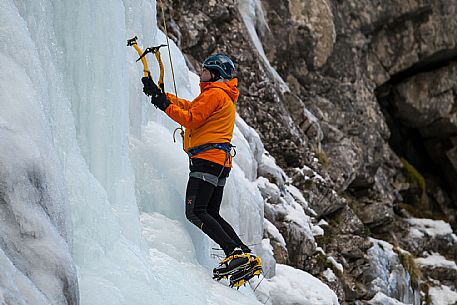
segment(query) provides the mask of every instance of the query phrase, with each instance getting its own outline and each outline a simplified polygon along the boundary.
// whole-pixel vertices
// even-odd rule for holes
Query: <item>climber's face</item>
[[[199,74],[200,78],[200,81],[203,82],[207,82],[211,80],[212,76],[210,71],[204,68],[203,67]]]

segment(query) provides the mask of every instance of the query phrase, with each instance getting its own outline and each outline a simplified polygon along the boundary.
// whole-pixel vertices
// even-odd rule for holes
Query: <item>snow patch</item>
[[[438,253],[432,253],[432,254],[428,256],[423,258],[419,258],[415,259],[415,262],[420,265],[427,266],[440,267],[457,270],[457,265],[455,261],[451,261],[442,256]]]
[[[259,175],[262,176],[266,177],[270,176],[274,178],[276,183],[279,187],[279,188],[284,189],[286,182],[287,175],[285,173],[280,167],[276,165],[276,161],[275,160],[268,152],[264,152],[262,156],[261,161],[259,165]]]
[[[264,220],[264,226],[266,230],[274,239],[280,243],[280,245],[286,248],[286,243],[283,236],[282,235],[279,231],[269,220],[265,219]]]
[[[412,226],[410,229],[410,235],[414,238],[421,238],[425,235],[432,237],[438,236],[451,235],[455,242],[457,242],[457,236],[453,232],[451,226],[447,223],[441,220],[424,219],[416,218],[405,219]]]
[[[457,292],[448,287],[449,286],[444,286],[434,287],[430,287],[428,292],[431,299],[432,303],[431,305],[446,305],[455,304],[457,301]]]
[[[344,269],[342,264],[338,263],[332,256],[328,256],[327,259],[332,263],[334,267],[342,273],[343,273]]]
[[[318,224],[316,225],[323,226],[328,225],[328,222],[326,220],[322,219],[318,222]]]
[[[313,225],[312,227],[312,231],[314,236],[322,236],[326,233],[325,232],[321,227],[317,225]]]
[[[387,296],[381,292],[378,292],[369,302],[370,305],[413,305],[409,303],[407,304],[403,303],[393,298]]]
[[[323,272],[323,276],[330,282],[334,282],[338,279],[337,278],[333,271],[329,268],[328,268]]]
[[[270,304],[293,305],[338,305],[338,299],[334,292],[326,285],[319,280],[308,273],[301,270],[295,269],[286,265],[276,264],[276,276],[270,279],[260,279],[254,278],[252,281],[252,287],[258,286],[255,292],[262,303],[271,302]]]

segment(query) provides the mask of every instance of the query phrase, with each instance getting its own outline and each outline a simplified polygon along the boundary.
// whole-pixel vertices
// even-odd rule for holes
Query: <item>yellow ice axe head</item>
[[[142,57],[143,52],[139,47],[137,41],[137,36],[127,40],[127,46],[133,46],[137,52],[140,56],[140,58],[143,64],[144,70],[144,76],[146,77],[150,77],[151,75],[146,58],[144,57]]]

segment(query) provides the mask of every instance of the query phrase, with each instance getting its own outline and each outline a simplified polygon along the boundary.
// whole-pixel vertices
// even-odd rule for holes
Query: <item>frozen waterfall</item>
[[[214,248],[214,244],[185,219],[183,201],[188,172],[187,157],[182,151],[181,143],[173,143],[172,134],[176,125],[148,102],[141,89],[142,65],[136,62],[137,53],[126,45],[126,40],[137,35],[143,48],[165,43],[165,36],[156,26],[156,1],[136,0],[27,1],[19,0],[0,0],[0,304],[81,304],[85,305],[238,304],[260,304],[250,287],[243,288],[238,291],[211,280],[211,270],[221,252]],[[272,261],[269,249],[262,248],[263,224],[263,200],[255,183],[258,161],[263,153],[263,146],[254,131],[238,117],[234,140],[239,153],[229,180],[223,202],[222,213],[241,235],[245,243],[253,245],[256,253]],[[198,94],[198,77],[188,70],[181,52],[173,43],[171,47],[179,96],[190,99]],[[165,66],[165,89],[173,91],[168,52],[162,52]],[[151,69],[157,72],[157,65],[152,55],[149,59]],[[329,300],[335,300],[334,295],[328,290]]]

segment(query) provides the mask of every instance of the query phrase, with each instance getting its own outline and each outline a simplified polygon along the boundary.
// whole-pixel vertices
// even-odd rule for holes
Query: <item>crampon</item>
[[[246,253],[247,254],[235,255],[231,259],[230,257],[221,262],[219,267],[213,270],[213,278],[219,281],[224,278],[228,279],[230,283],[230,287],[236,287],[238,290],[240,286],[244,285],[254,276],[262,274],[262,262],[260,258],[252,254]]]

